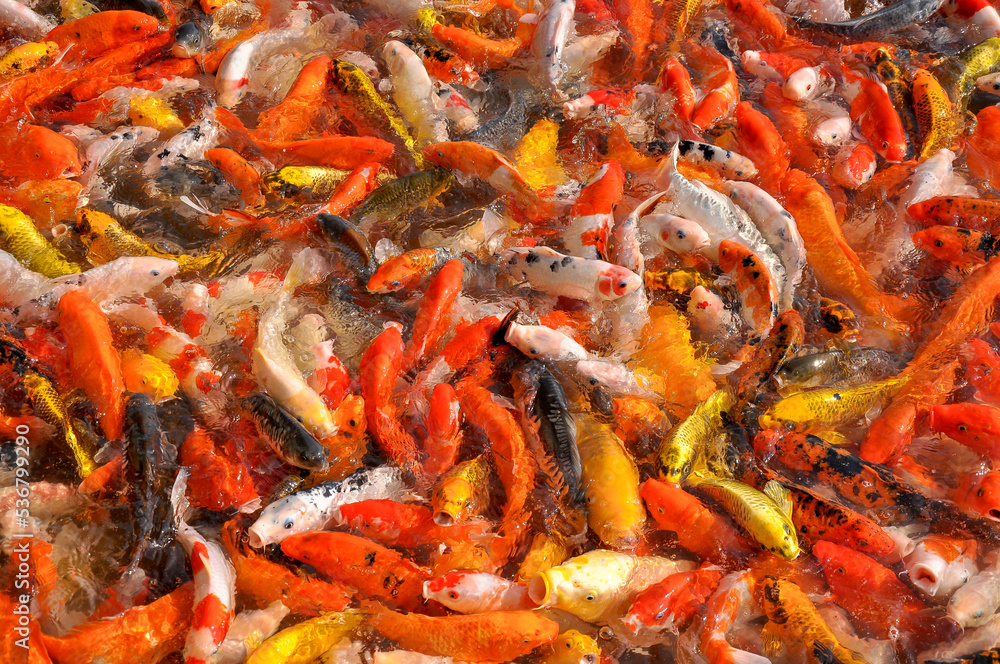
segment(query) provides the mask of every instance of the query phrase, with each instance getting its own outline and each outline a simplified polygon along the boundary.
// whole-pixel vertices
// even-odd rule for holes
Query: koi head
[[[473,613],[485,603],[509,587],[510,583],[501,578],[488,573],[466,570],[460,570],[423,582],[423,595],[425,599],[437,601],[452,610],[462,613]]]
[[[569,630],[562,633],[551,643],[546,647],[543,659],[547,664],[597,664],[601,657],[601,650],[594,639],[575,630]]]
[[[674,252],[682,254],[700,250],[710,245],[710,240],[706,231],[694,221],[671,215],[651,215],[649,223],[655,238],[664,246]]]
[[[631,271],[619,266],[612,266],[602,271],[598,276],[597,287],[599,293],[605,299],[616,299],[636,291],[642,284],[641,278]]]
[[[458,149],[456,147],[457,143],[451,142],[446,142],[428,145],[424,150],[423,154],[424,158],[432,163],[444,168],[453,169],[457,169],[460,162],[460,157]]]
[[[877,161],[874,151],[868,146],[863,143],[855,147],[846,147],[839,152],[836,158],[833,172],[834,180],[843,186],[852,189],[856,189],[868,182],[875,173]]]
[[[732,271],[742,264],[746,265],[746,261],[751,260],[755,258],[752,252],[745,246],[737,242],[730,240],[723,240],[719,246],[719,266],[727,273]]]
[[[949,404],[933,406],[930,411],[928,424],[933,431],[944,434],[955,440],[965,441],[971,438],[981,423],[981,414],[969,407],[972,404]]]
[[[372,293],[386,293],[398,291],[417,281],[422,275],[421,271],[405,260],[405,255],[388,260],[379,267],[369,280],[367,284],[367,290]]]
[[[820,303],[820,318],[824,329],[831,334],[844,338],[855,336],[860,333],[860,327],[855,313],[843,303],[823,297]],[[810,370],[811,367],[804,367]]]
[[[180,386],[177,377],[169,365],[150,355],[146,355],[135,349],[128,349],[122,355],[122,374],[127,389],[132,392],[140,392],[146,394],[157,402],[174,395]]]
[[[687,309],[699,325],[703,326],[714,327],[722,324],[726,321],[727,313],[724,302],[719,295],[703,286],[699,285],[690,291],[690,298]]]
[[[996,521],[1000,522],[1000,471],[992,470],[982,475],[971,474],[965,477],[954,494],[954,500],[959,506],[968,511]]]
[[[1000,74],[989,74],[976,79],[976,85],[979,90],[994,95],[1000,95]]]
[[[874,146],[877,152],[888,161],[892,163],[898,163],[905,160],[908,150],[905,135],[900,132],[900,135],[896,135],[883,137],[882,141]]]
[[[299,533],[308,531],[322,526],[314,524],[315,519],[310,519],[310,507],[301,499],[293,495],[268,505],[247,531],[248,543],[252,548],[260,549],[273,543],[278,543],[286,538]]]
[[[201,53],[205,45],[204,34],[198,21],[189,21],[178,26],[175,32],[175,40],[170,52],[174,57],[181,58],[191,58]]]
[[[347,395],[333,414],[334,422],[338,430],[337,437],[355,440],[363,436],[366,430],[366,423],[364,411],[364,398],[357,395]]]
[[[460,476],[450,476],[442,480],[432,497],[433,520],[437,525],[445,527],[466,521],[474,513],[475,489],[468,480]]]
[[[683,577],[690,580],[691,572],[672,575],[662,582],[657,584],[657,593],[641,593],[632,603],[624,621],[627,628],[636,636],[643,630],[667,631],[677,633],[678,627],[674,622],[674,613],[671,601],[673,595],[683,586],[683,582],[674,577]]]
[[[820,67],[803,67],[790,74],[783,85],[782,91],[785,98],[795,101],[802,101],[812,99],[822,92],[825,87]]]
[[[813,139],[818,143],[825,146],[831,147],[840,145],[850,137],[852,130],[852,121],[848,115],[831,118],[820,123],[816,128],[813,135]]]
[[[935,257],[953,263],[961,263],[974,259],[972,254],[978,246],[981,237],[981,233],[958,227],[942,226],[936,226],[910,234],[916,246],[926,251]]]
[[[911,554],[903,561],[912,584],[931,597],[942,595],[947,596],[966,583],[976,571],[975,564],[975,543],[970,544],[950,537],[930,535],[919,543]]]

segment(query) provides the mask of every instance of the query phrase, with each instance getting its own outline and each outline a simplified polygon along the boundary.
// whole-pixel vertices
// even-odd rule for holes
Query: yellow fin
[[[834,430],[824,430],[813,434],[832,445],[837,445],[839,446],[848,444],[849,442],[848,438],[843,434]]]
[[[792,504],[789,490],[782,484],[776,480],[770,480],[765,485],[763,489],[763,493],[770,498],[785,515],[791,518],[792,510]]]
[[[264,635],[260,630],[256,630],[244,639],[243,644],[246,649],[248,656],[261,646],[264,640]]]
[[[761,636],[763,649],[763,653],[766,657],[773,658],[777,656],[782,651],[782,643],[781,638],[775,623],[768,621],[761,632]]]

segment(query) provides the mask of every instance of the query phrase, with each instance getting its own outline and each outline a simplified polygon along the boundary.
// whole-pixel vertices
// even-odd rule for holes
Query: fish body
[[[383,54],[390,72],[393,84],[393,98],[404,119],[414,130],[415,146],[421,148],[428,144],[448,140],[448,131],[439,109],[435,103],[436,99],[431,79],[420,58],[402,42],[392,40],[387,42],[383,48]]]
[[[128,569],[133,571],[147,555],[168,544],[173,537],[176,528],[170,492],[177,472],[176,449],[166,438],[156,409],[148,397],[142,394],[132,394],[125,408],[126,436],[125,479],[129,488],[128,492],[134,515],[132,553]]]
[[[418,166],[423,165],[423,158],[415,147],[415,142],[406,126],[389,104],[379,95],[368,75],[356,65],[345,60],[336,59],[331,68],[331,76],[338,86],[353,99],[359,110],[376,123],[390,131],[407,149]]]
[[[0,237],[6,249],[23,265],[30,270],[51,278],[81,272],[80,268],[66,259],[37,229],[33,221],[19,209],[6,205],[0,205]]]
[[[560,296],[592,302],[619,299],[637,290],[643,284],[638,275],[622,267],[598,260],[567,256],[547,247],[511,248],[502,259],[507,270],[513,278],[526,281],[531,287],[554,296]]]
[[[78,383],[97,406],[102,429],[107,437],[112,440],[118,439],[122,432],[126,392],[122,374],[120,357],[116,348],[107,317],[94,301],[78,290],[71,290],[60,298],[58,307],[60,326],[66,338],[70,340],[71,364]]]
[[[454,176],[450,171],[440,168],[420,171],[386,182],[369,194],[362,205],[351,217],[351,221],[366,231],[379,224],[397,219],[412,211],[429,204],[431,200],[451,187],[455,180]]]
[[[923,69],[919,69],[913,74],[912,87],[913,102],[921,141],[919,159],[926,159],[941,149],[949,147],[954,133],[954,122],[952,106],[947,94],[932,73]]]
[[[211,658],[223,643],[234,618],[235,596],[235,571],[224,550],[220,544],[208,541],[181,519],[178,528],[177,539],[186,550],[190,560],[195,582],[194,619],[185,645],[184,654],[186,664],[198,664]]]
[[[640,493],[651,515],[660,528],[675,532],[682,547],[712,562],[721,563],[730,558],[738,559],[749,554],[750,545],[734,527],[725,519],[706,507],[698,498],[673,484],[655,479],[650,479],[643,483]]]
[[[577,444],[575,422],[569,411],[566,393],[558,379],[547,369],[543,368],[538,377],[538,385],[532,407],[532,413],[539,426],[539,435],[547,449],[555,458],[572,497],[581,498],[583,491],[583,472],[579,449]]]
[[[323,528],[329,523],[340,521],[340,506],[364,500],[401,497],[405,489],[400,473],[397,469],[386,467],[360,469],[342,480],[335,480],[323,483],[285,497],[268,505],[247,532],[249,545],[257,549],[279,543],[289,536]]]
[[[844,389],[838,388],[819,388],[795,394],[781,400],[760,416],[761,426],[766,428],[778,426],[802,429],[834,426],[860,418],[873,407],[883,404],[901,389],[906,382],[906,378],[893,378],[858,387]]]
[[[955,631],[955,627],[943,619],[927,611],[927,606],[894,573],[866,555],[829,542],[819,542],[813,546],[813,555],[818,559],[835,600],[878,638],[887,638],[890,629],[895,628],[902,632],[907,641],[918,647],[920,643],[936,642],[939,638]]]
[[[531,44],[531,54],[539,59],[541,68],[551,88],[557,93],[566,68],[562,60],[566,43],[573,29],[577,0],[558,0],[546,8],[541,16]]]
[[[915,220],[930,225],[938,224],[950,226],[962,226],[972,230],[994,230],[1000,218],[1000,201],[992,199],[984,199],[966,196],[937,196],[912,203],[907,209],[907,213]]]
[[[77,436],[66,410],[66,405],[50,380],[39,374],[32,372],[25,375],[23,381],[28,400],[38,417],[57,428],[74,457],[79,475],[84,479],[92,473],[95,467],[91,453],[87,451]]]
[[[264,190],[283,198],[301,199],[307,201],[317,201],[327,199],[346,178],[349,174],[343,170],[322,166],[286,166],[278,170],[268,173],[261,177],[260,182]]]
[[[885,373],[894,372],[895,363],[891,355],[882,349],[869,347],[860,347],[841,350],[834,350],[793,358],[787,362],[777,371],[776,376],[780,388],[800,390],[832,384],[852,386],[882,378]]]
[[[450,657],[458,661],[479,662],[509,661],[553,641],[559,634],[558,624],[534,611],[505,611],[437,617],[423,616],[415,613],[403,614],[390,611],[377,603],[362,603],[362,609],[368,613],[371,626],[377,633],[398,643],[404,648],[428,655]]]
[[[792,521],[792,504],[787,489],[774,479],[766,484],[762,493],[741,482],[702,475],[692,475],[691,483],[719,503],[746,532],[765,550],[792,561],[801,553],[795,526]]]
[[[552,607],[567,611],[586,621],[596,621],[622,614],[637,593],[672,574],[693,569],[693,563],[651,556],[641,556],[600,549],[571,559],[560,565],[540,572],[529,583],[529,597],[541,607]]]
[[[331,612],[299,623],[285,629],[270,637],[253,650],[246,660],[247,664],[306,664],[318,658],[347,636],[360,627],[363,621],[363,615],[355,610],[347,610],[340,612]]]
[[[792,215],[766,191],[748,182],[727,181],[721,189],[739,206],[744,209],[780,260],[784,268],[790,288],[796,287],[801,281],[803,271],[807,263],[805,246]],[[789,307],[789,299],[782,300],[782,306]]]
[[[607,259],[609,236],[614,220],[613,212],[615,205],[621,200],[626,174],[617,162],[611,161],[603,164],[582,189],[571,210],[569,225],[564,234],[567,250],[571,255],[594,259]]]
[[[646,514],[639,492],[639,475],[635,462],[609,426],[588,417],[576,418],[577,432],[577,445],[581,461],[581,482],[587,507],[587,516],[590,527],[605,544],[614,548],[625,549],[636,546],[641,538],[646,519]]]
[[[697,455],[707,439],[722,426],[722,413],[736,404],[732,396],[727,390],[718,390],[702,403],[684,420],[676,425],[661,443],[658,458],[662,479],[675,484],[681,482],[690,473]]]
[[[844,21],[818,22],[796,17],[796,22],[804,29],[820,32],[858,42],[864,41],[874,37],[892,33],[928,19],[943,4],[943,0],[902,0],[860,17]]]
[[[778,293],[774,282],[766,268],[758,257],[746,247],[730,240],[723,240],[719,247],[719,266],[733,281],[740,295],[742,307],[741,311],[746,321],[756,333],[761,334],[772,327],[777,311]]]
[[[649,587],[637,596],[630,605],[625,621],[626,626],[635,634],[645,629],[662,630],[676,632],[685,628],[697,611],[715,591],[722,579],[723,574],[719,569],[703,568],[698,570],[678,573],[667,577],[662,581]]]
[[[584,361],[591,357],[589,351],[571,337],[558,331],[543,325],[522,325],[512,321],[508,326],[504,336],[505,341],[529,357],[545,361]]]
[[[314,531],[287,537],[281,543],[281,549],[284,554],[296,560],[307,563],[331,579],[347,584],[357,589],[362,596],[382,599],[414,612],[423,606],[422,585],[431,578],[430,572],[397,552],[358,536],[340,532]]]
[[[826,661],[837,661],[846,664],[863,664],[866,660],[842,645],[803,591],[794,582],[769,576],[763,580],[761,586],[765,614],[769,621],[765,627],[765,633],[781,640],[797,659],[815,664]],[[765,635],[765,648],[769,639]]]
[[[271,397],[262,393],[256,393],[249,396],[246,401],[246,413],[278,456],[291,465],[308,470],[324,471],[328,464],[327,451],[306,428],[301,425],[298,420],[287,412]]]

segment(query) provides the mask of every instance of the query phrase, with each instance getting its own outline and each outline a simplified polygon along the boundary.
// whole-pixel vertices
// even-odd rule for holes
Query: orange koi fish
[[[559,634],[559,624],[535,612],[522,610],[436,617],[396,613],[375,602],[362,602],[362,608],[368,615],[372,626],[377,633],[398,643],[405,649],[433,656],[452,657],[459,661],[478,662],[510,661],[554,640]]]
[[[98,407],[98,415],[102,429],[109,440],[116,440],[121,436],[123,424],[125,387],[119,354],[115,348],[107,318],[95,302],[79,291],[68,291],[60,300],[58,307],[61,329],[68,340],[71,363],[76,381]]]
[[[307,563],[329,578],[351,586],[365,597],[379,598],[410,611],[419,611],[423,607],[422,584],[434,576],[430,571],[415,564],[400,554],[364,538],[340,532],[315,531],[291,536],[281,542],[282,553],[294,559]]]

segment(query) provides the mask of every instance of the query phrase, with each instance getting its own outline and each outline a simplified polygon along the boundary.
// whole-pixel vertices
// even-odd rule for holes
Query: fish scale
[[[954,130],[953,113],[950,101],[937,79],[927,70],[921,69],[916,71],[913,77],[912,91],[913,103],[920,135],[921,145],[919,159],[926,159],[940,149],[949,147]]]

